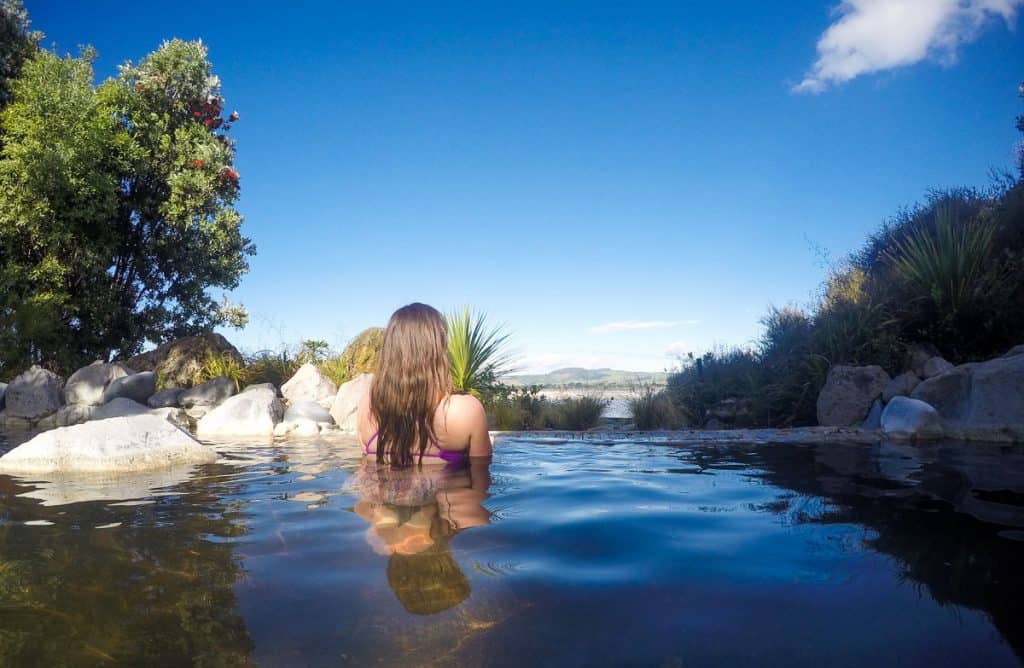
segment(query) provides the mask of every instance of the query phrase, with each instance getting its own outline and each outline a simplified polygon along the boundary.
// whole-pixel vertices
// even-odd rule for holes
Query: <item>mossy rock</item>
[[[209,333],[179,339],[162,345],[155,349],[130,358],[122,362],[133,371],[154,371],[161,382],[158,389],[187,388],[194,384],[194,380],[201,371],[209,358],[215,356],[228,360],[236,366],[240,367],[244,365],[243,358],[237,349],[221,335],[216,333]]]
[[[385,330],[380,327],[371,327],[358,334],[348,345],[343,352],[340,359],[349,380],[363,373],[375,373],[377,369]]]

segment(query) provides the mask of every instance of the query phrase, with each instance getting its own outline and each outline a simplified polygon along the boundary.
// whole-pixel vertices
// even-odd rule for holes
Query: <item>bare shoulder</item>
[[[480,401],[475,397],[469,394],[451,394],[447,401],[447,408],[446,412],[448,420],[467,421],[475,421],[484,415],[484,409]]]

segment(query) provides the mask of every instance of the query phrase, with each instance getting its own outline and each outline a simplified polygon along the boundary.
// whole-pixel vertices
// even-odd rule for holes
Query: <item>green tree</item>
[[[36,51],[43,34],[31,30],[27,14],[20,0],[0,0],[0,109],[10,101],[11,93],[11,83],[19,74],[24,63],[31,58]]]
[[[224,115],[220,88],[202,43],[172,40],[138,63],[121,66],[118,76],[94,87],[90,51],[75,59],[41,51],[25,65],[12,87],[13,99],[0,117],[7,140],[0,158],[0,354],[8,367],[41,361],[65,369],[92,358],[134,354],[146,341],[159,342],[211,329],[222,322],[244,322],[236,307],[219,305],[209,293],[210,287],[235,288],[255,247],[240,232],[242,218],[233,206],[239,194],[239,177],[233,166],[235,148],[227,133],[238,114]]]

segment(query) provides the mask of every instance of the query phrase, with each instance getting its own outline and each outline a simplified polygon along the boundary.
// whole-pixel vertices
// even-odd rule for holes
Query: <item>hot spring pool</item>
[[[786,666],[995,666],[1020,664],[1024,644],[1024,449],[981,445],[679,445],[669,439],[552,439],[500,436],[493,461],[467,470],[409,477],[362,466],[354,440],[269,446],[223,445],[220,464],[121,480],[28,481],[0,475],[0,666],[106,665],[157,666],[203,665],[684,666],[733,665]]]

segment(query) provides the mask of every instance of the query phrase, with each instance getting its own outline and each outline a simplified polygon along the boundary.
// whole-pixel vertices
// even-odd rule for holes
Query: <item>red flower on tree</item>
[[[228,180],[234,183],[237,183],[239,176],[237,172],[233,169],[229,167],[226,167],[222,170],[221,175],[223,179]]]
[[[190,165],[195,168],[199,168],[204,167],[206,163],[202,160],[200,159],[195,159],[190,162]]]
[[[237,111],[233,111],[229,116],[228,120],[231,122],[236,122],[239,118],[239,114]]]

